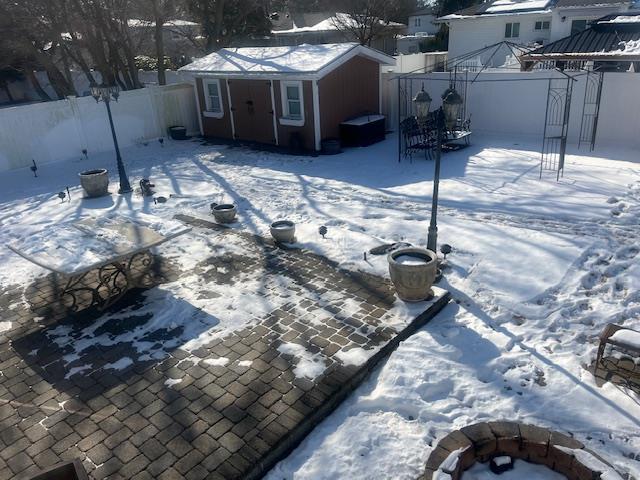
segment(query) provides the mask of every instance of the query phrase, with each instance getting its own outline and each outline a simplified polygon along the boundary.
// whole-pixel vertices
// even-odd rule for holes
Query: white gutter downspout
[[[321,150],[321,137],[320,114],[320,106],[319,97],[318,80],[312,80],[312,90],[314,117],[314,126],[315,148],[316,152]]]

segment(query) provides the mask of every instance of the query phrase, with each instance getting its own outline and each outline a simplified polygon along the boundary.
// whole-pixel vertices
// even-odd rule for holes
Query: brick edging
[[[494,421],[474,424],[452,432],[440,440],[428,458],[421,480],[431,480],[439,469],[450,476],[451,480],[460,480],[464,472],[478,461],[486,462],[497,456],[504,455],[534,463],[544,465],[553,470],[564,475],[570,480],[592,480],[601,478],[601,471],[592,466],[584,465],[572,451],[582,450],[615,472],[613,466],[597,454],[586,448],[584,444],[570,436],[533,425],[507,421]],[[441,465],[456,451],[458,460],[447,462],[446,468]]]
[[[245,476],[245,480],[256,480],[261,478],[279,462],[288,456],[316,426],[332,413],[369,375],[383,359],[387,357],[405,340],[426,324],[447,305],[451,297],[447,290],[442,296],[386,344],[363,365],[359,367],[335,394],[313,412],[305,417],[287,437],[276,446]]]

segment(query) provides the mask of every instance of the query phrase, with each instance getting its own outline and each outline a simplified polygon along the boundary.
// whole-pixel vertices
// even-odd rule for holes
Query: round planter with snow
[[[108,171],[105,169],[97,169],[95,170],[90,170],[79,173],[80,181],[81,185],[86,193],[87,197],[93,198],[96,197],[100,197],[108,194],[108,186],[109,182]]]
[[[388,258],[390,276],[399,298],[405,301],[414,302],[425,300],[432,296],[431,288],[435,280],[437,272],[437,254],[433,251],[421,248],[410,247],[396,250],[389,253]]]
[[[235,219],[237,211],[236,206],[232,204],[217,204],[219,205],[212,206],[211,210],[217,223],[232,223]]]
[[[272,223],[270,227],[270,232],[275,241],[281,243],[294,243],[295,239],[295,225],[293,222],[286,220],[280,220]]]

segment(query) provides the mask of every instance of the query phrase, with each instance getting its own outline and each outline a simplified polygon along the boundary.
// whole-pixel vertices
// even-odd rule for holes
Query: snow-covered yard
[[[472,147],[443,156],[439,217],[439,241],[453,245],[443,286],[450,289],[455,300],[434,321],[401,345],[375,374],[309,436],[289,458],[277,465],[268,477],[272,480],[284,478],[417,478],[432,447],[449,431],[478,421],[497,419],[516,420],[570,432],[624,471],[640,477],[640,404],[637,395],[610,384],[598,388],[588,367],[595,357],[598,335],[608,321],[640,329],[640,281],[638,225],[640,206],[640,164],[633,162],[635,152],[609,149],[568,157],[565,176],[558,183],[551,172],[539,179],[539,141],[476,138]],[[377,244],[401,240],[425,245],[431,199],[433,164],[421,159],[397,163],[394,137],[382,143],[331,157],[293,157],[189,142],[142,145],[123,151],[132,182],[148,176],[168,202],[160,205],[137,195],[82,201],[77,179],[77,171],[106,165],[115,172],[113,155],[102,154],[81,160],[39,166],[37,179],[27,169],[0,174],[0,245],[53,225],[111,211],[148,213],[169,218],[180,212],[206,218],[210,202],[232,201],[239,206],[240,221],[235,227],[266,235],[270,222],[285,217],[298,223],[298,242],[339,262],[343,267],[387,275],[386,258],[362,254]],[[161,253],[185,269],[194,267],[210,240],[193,232],[161,247]],[[3,248],[0,252],[0,288],[27,284],[45,272]],[[62,203],[55,193],[71,186],[71,203]],[[322,224],[330,230],[325,241],[316,232]]]

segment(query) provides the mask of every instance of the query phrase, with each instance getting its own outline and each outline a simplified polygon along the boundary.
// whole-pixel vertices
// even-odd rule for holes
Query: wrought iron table
[[[153,257],[149,250],[191,230],[176,221],[165,221],[145,214],[143,221],[128,218],[108,217],[83,220],[76,223],[63,224],[33,235],[6,246],[27,260],[62,277],[62,286],[57,293],[58,300],[65,303],[70,310],[77,311],[81,302],[103,310],[114,304],[131,288],[144,285],[144,278],[148,276]],[[134,268],[141,271],[137,278],[132,273]],[[89,283],[87,278],[96,275]]]

